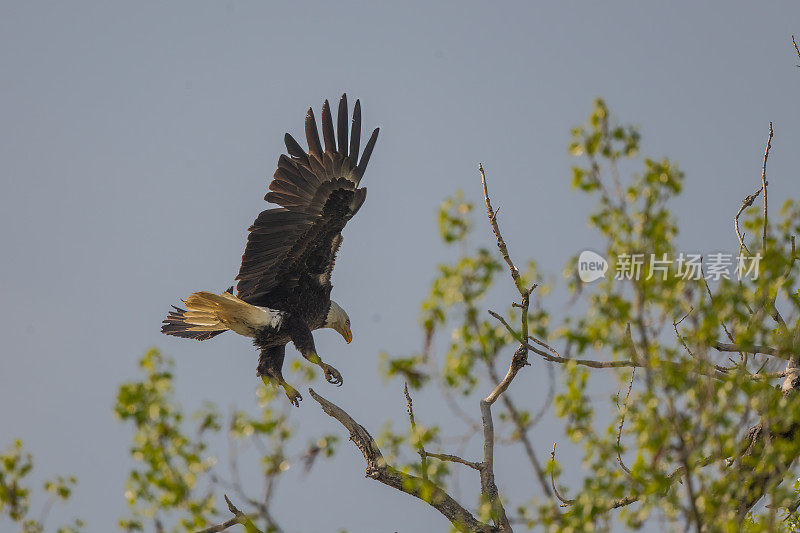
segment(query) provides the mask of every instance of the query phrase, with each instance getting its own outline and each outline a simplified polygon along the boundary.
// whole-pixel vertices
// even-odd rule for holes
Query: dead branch
[[[416,434],[416,425],[413,411],[412,400],[408,391],[407,382],[404,385],[404,392],[407,402],[407,411],[409,416],[412,434]],[[420,438],[418,446],[418,451],[421,461],[421,471],[423,479],[428,480],[427,469],[427,458],[425,449],[421,439]],[[419,436],[413,435],[417,437]]]
[[[740,248],[750,253],[745,243],[739,227],[739,217],[746,208],[751,206],[755,200],[760,195],[763,190],[764,194],[764,219],[762,241],[766,249],[767,227],[767,187],[768,183],[766,179],[766,169],[767,161],[771,147],[771,142],[773,135],[772,122],[770,122],[767,143],[762,165],[762,183],[758,190],[744,199],[734,218],[735,231],[740,244]]]
[[[739,224],[739,217],[746,208],[750,207],[763,190],[763,185],[752,194],[747,196],[742,202],[742,203],[734,218],[735,231],[740,244],[740,249],[743,249],[749,253],[749,250],[744,242],[744,238],[740,231]]]
[[[252,522],[248,517],[237,508],[234,505],[226,495],[223,495],[229,510],[234,516],[234,517],[220,524],[215,525],[198,532],[199,533],[215,533],[223,531],[237,524],[243,525],[247,533],[262,533]]]
[[[628,408],[628,404],[634,381],[636,368],[633,368],[624,403],[623,404],[620,422],[618,427],[617,442],[617,459],[619,464],[622,469],[629,477],[633,474],[624,463],[621,456],[621,437]]]
[[[543,469],[536,456],[533,446],[527,433],[529,427],[525,423],[522,416],[509,394],[503,394],[500,398],[508,414],[511,421],[514,425],[527,457],[542,488],[543,492],[551,498],[554,498],[546,481],[546,477]],[[490,378],[495,381],[499,381],[499,376],[493,366],[488,367]],[[558,513],[557,507],[555,510]]]
[[[344,410],[317,394],[313,389],[309,389],[310,396],[320,404],[324,412],[339,422],[350,434],[350,439],[360,450],[366,461],[366,476],[426,502],[446,517],[458,531],[469,533],[487,533],[499,531],[499,529],[479,521],[440,487],[428,480],[401,472],[388,465],[374,439],[364,427],[359,424]]]
[[[519,271],[512,261],[509,254],[507,247],[503,239],[496,219],[498,211],[493,210],[489,196],[484,170],[479,162],[479,170],[481,177],[488,219],[493,232],[496,238],[498,248],[503,258],[508,265],[513,281],[522,295],[527,290],[523,287]]]
[[[506,391],[516,375],[524,366],[529,366],[527,359],[527,350],[523,347],[519,347],[515,352],[506,375],[489,395],[483,400],[490,406],[499,398],[502,393]]]
[[[611,369],[616,368],[642,368],[648,366],[643,362],[632,359],[628,360],[606,361],[583,359],[576,359],[553,355],[556,351],[551,347],[539,340],[530,339],[544,346],[550,351],[544,351],[528,343],[524,343],[528,350],[532,351],[547,361],[562,364],[572,362],[578,365],[593,368]],[[712,346],[719,351],[757,353],[771,355],[784,359],[789,359],[789,355],[770,347],[756,345],[746,346],[717,342]],[[712,370],[693,369],[693,371],[706,375],[715,379],[723,379],[726,369],[722,367],[716,367]],[[503,317],[490,309],[488,313],[499,321],[516,340],[521,341],[521,337],[508,323]],[[757,380],[785,377],[787,372],[766,374],[750,374],[751,378]],[[672,361],[661,360],[661,364],[675,365],[680,364]]]
[[[798,56],[800,59],[800,49],[797,44],[794,35],[792,35],[792,41],[793,43]],[[795,65],[799,68],[800,68],[800,65]]]
[[[754,345],[741,345],[718,342],[713,344],[713,348],[721,352],[733,352],[756,353],[774,356],[789,360],[789,355],[780,352],[774,348],[766,346]]]
[[[520,344],[513,356],[506,375],[480,404],[484,434],[484,458],[481,471],[481,492],[491,504],[493,520],[501,530],[510,529],[510,525],[498,493],[493,470],[493,455],[495,439],[492,419],[491,406],[508,388],[519,371],[529,364],[527,358],[530,347],[526,340],[528,336],[528,314],[531,293],[537,286],[534,282],[529,289],[524,286],[518,270],[511,259],[497,221],[497,211],[492,209],[485,173],[481,163],[479,168],[489,224],[496,239],[497,247],[508,266],[515,285],[521,297],[521,302],[511,304],[520,309],[521,336],[516,337]],[[503,396],[503,402],[516,426],[528,457],[547,494],[549,491],[542,471],[526,433],[519,413],[508,396]],[[496,373],[492,362],[487,362],[490,374],[496,382]],[[508,329],[513,331],[507,324]]]
[[[494,429],[491,411],[491,404],[485,399],[480,402],[480,407],[482,418],[484,441],[484,456],[480,471],[481,491],[489,502],[492,508],[492,516],[493,520],[500,530],[510,530],[510,525],[500,498],[498,489],[495,480],[493,468],[494,464]]]
[[[570,506],[575,500],[565,498],[559,493],[554,480],[554,474],[552,468],[551,470],[550,477],[552,489],[555,495],[562,503],[562,507]],[[554,443],[553,448],[551,452],[551,460],[555,463],[556,443]]]
[[[553,355],[530,344],[522,340],[522,338],[508,323],[501,315],[489,309],[488,313],[500,322],[515,339],[522,344],[529,350],[539,355],[547,361],[559,363],[563,364],[572,361],[580,365],[596,368],[611,368],[643,366],[633,361],[600,361],[576,359],[572,359]],[[549,346],[549,350],[554,351]]]
[[[767,144],[765,150],[762,166],[762,188],[764,192],[763,221],[763,233],[762,238],[763,248],[766,252],[767,244],[768,216],[768,183],[766,179],[766,170],[767,162],[771,146],[771,142],[773,135],[773,125],[770,120]]]
[[[482,467],[481,463],[469,461],[455,455],[438,453],[426,452],[428,457],[437,459],[443,461],[458,463],[462,464],[479,471]]]

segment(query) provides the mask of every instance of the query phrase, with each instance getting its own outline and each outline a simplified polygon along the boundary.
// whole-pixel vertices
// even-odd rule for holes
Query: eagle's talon
[[[342,376],[336,369],[329,365],[323,363],[322,367],[325,375],[325,377],[328,382],[337,386],[341,386],[343,382]]]
[[[295,389],[289,386],[285,386],[285,392],[289,400],[295,407],[299,407],[299,402],[302,401],[302,397],[300,393]]]

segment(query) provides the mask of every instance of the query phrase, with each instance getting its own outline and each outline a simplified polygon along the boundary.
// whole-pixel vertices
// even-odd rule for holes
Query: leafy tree
[[[690,530],[796,530],[798,499],[793,463],[800,453],[797,367],[800,300],[793,265],[798,256],[793,240],[800,228],[800,204],[788,199],[775,222],[754,200],[767,194],[766,166],[772,135],[771,125],[760,188],[745,199],[737,215],[729,273],[722,275],[717,256],[689,258],[674,245],[679,228],[668,202],[681,193],[683,174],[672,161],[639,156],[640,134],[634,127],[615,124],[604,101],[597,100],[586,124],[573,130],[569,151],[577,160],[572,170],[574,187],[597,200],[589,221],[605,242],[601,253],[609,261],[609,275],[591,286],[575,277],[578,257],[566,266],[573,298],[583,301],[582,312],[554,327],[542,301],[548,289],[530,284],[539,279],[533,262],[522,275],[512,262],[484,187],[488,219],[497,241],[497,251],[469,245],[472,206],[459,195],[444,202],[439,218],[442,241],[461,249],[455,263],[442,265],[422,306],[423,352],[401,357],[384,356],[384,374],[406,380],[414,389],[437,383],[457,416],[464,418],[472,433],[483,431],[486,446],[493,445],[492,420],[484,408],[500,398],[500,419],[508,428],[510,440],[519,442],[541,485],[541,494],[528,500],[497,495],[488,454],[480,462],[438,452],[439,426],[413,427],[406,433],[385,431],[379,440],[393,462],[403,441],[422,457],[399,466],[418,485],[432,479],[443,492],[452,482],[452,473],[443,463],[459,463],[479,471],[482,489],[475,516],[463,517],[431,502],[461,531],[511,530],[512,523],[571,531],[609,528],[616,516],[632,529],[654,519]],[[539,416],[520,407],[507,388],[532,354],[561,375],[561,386],[554,399],[556,415],[564,421],[565,437],[582,448],[585,476],[582,486],[569,491],[557,481],[561,470],[554,445],[549,462],[541,462],[528,432]],[[504,263],[521,298],[501,314],[484,310],[491,286],[503,275]],[[459,398],[475,390],[495,388],[481,403],[482,425],[472,420]],[[441,358],[432,353],[433,339],[443,332],[450,343]],[[608,390],[609,377],[617,381],[604,405],[587,391]],[[629,272],[639,256],[648,258],[639,275]],[[619,167],[634,168],[635,163],[642,169],[624,178]],[[352,421],[330,412],[354,434]],[[516,518],[503,508],[508,502],[516,505]],[[501,368],[511,362],[505,378]]]
[[[4,517],[17,526],[22,533],[41,533],[45,531],[45,524],[52,505],[57,501],[65,502],[69,500],[76,482],[76,478],[58,476],[52,480],[45,481],[43,486],[47,499],[42,506],[38,519],[31,517],[31,488],[26,483],[26,479],[31,473],[33,469],[33,462],[32,455],[24,451],[23,443],[17,439],[4,453],[0,453],[0,521]],[[72,525],[59,527],[56,531],[60,533],[78,533],[84,525],[80,519],[75,519]]]
[[[120,420],[135,426],[131,454],[136,466],[129,473],[125,495],[132,515],[120,521],[120,528],[129,531],[142,531],[152,523],[157,531],[194,531],[208,526],[219,513],[215,503],[215,494],[221,486],[231,490],[247,507],[244,513],[228,501],[228,509],[236,512],[229,525],[241,523],[254,532],[259,524],[268,532],[283,531],[269,508],[279,479],[294,461],[310,469],[317,457],[332,457],[338,438],[333,435],[321,435],[294,457],[287,452],[294,433],[288,419],[285,398],[276,388],[257,388],[257,399],[260,415],[256,418],[241,410],[234,410],[225,422],[214,404],[208,403],[192,415],[193,431],[188,433],[185,413],[173,398],[173,362],[154,349],[150,349],[139,362],[144,375],[141,380],[124,383],[119,388],[115,411]],[[251,442],[259,452],[265,492],[259,497],[247,494],[239,480],[238,452],[245,441]],[[216,456],[210,452],[209,438],[224,431],[228,434],[232,460],[227,478],[216,470]],[[294,369],[302,369],[305,380],[313,379],[313,370],[298,365]]]
[[[800,289],[797,282],[795,237],[800,231],[800,202],[788,199],[776,215],[769,210],[767,168],[773,131],[770,126],[758,188],[731,209],[735,225],[723,252],[697,257],[682,252],[675,243],[680,228],[669,203],[681,193],[684,175],[672,160],[640,156],[640,133],[635,127],[616,123],[604,101],[596,100],[586,123],[571,130],[572,185],[595,202],[588,221],[603,242],[597,252],[607,260],[607,275],[591,284],[580,280],[580,257],[572,257],[564,267],[572,305],[566,317],[553,318],[550,288],[532,260],[519,271],[501,231],[498,211],[492,207],[484,169],[479,167],[488,224],[495,243],[477,247],[473,205],[460,193],[442,203],[438,218],[441,241],[454,250],[455,260],[438,266],[428,295],[421,305],[422,350],[411,354],[382,354],[381,371],[385,379],[403,381],[409,423],[403,430],[385,424],[376,438],[340,407],[311,390],[311,397],[345,429],[366,460],[366,476],[431,505],[458,531],[485,532],[540,528],[556,531],[606,530],[618,522],[634,530],[652,522],[695,531],[800,531],[800,474],[795,463],[800,454]],[[126,488],[130,514],[119,522],[122,530],[221,531],[241,524],[246,532],[283,531],[269,506],[282,473],[295,461],[310,467],[317,457],[332,457],[338,436],[325,434],[304,446],[297,444],[285,398],[271,389],[257,389],[258,416],[237,410],[224,419],[210,403],[188,418],[173,397],[172,361],[152,349],[141,359],[142,379],[121,384],[114,410],[120,420],[133,426],[132,468]],[[0,512],[26,532],[43,531],[45,521],[28,518],[30,490],[23,484],[33,465],[19,442],[0,458]],[[583,483],[569,488],[562,480],[557,442],[545,449],[531,429],[551,410],[564,427],[557,441],[567,441],[582,456]],[[519,447],[540,488],[533,494],[508,494],[493,470],[499,442]],[[454,454],[444,427],[413,407],[412,392],[437,391],[464,429]],[[260,454],[264,493],[257,498],[245,492],[237,476],[238,449],[251,441]],[[519,375],[551,386],[542,405],[526,405],[514,394]],[[234,459],[228,473],[219,472],[211,439],[227,434]],[[474,502],[454,499],[462,468],[474,475],[481,492]],[[75,479],[58,478],[44,486],[52,498],[67,499]],[[494,288],[510,282],[519,297],[498,313]],[[467,444],[474,435],[483,439],[481,457],[466,457]],[[220,489],[227,490],[244,510],[224,496],[230,516],[217,508]],[[309,382],[314,372],[298,362],[297,368]],[[547,370],[524,376],[530,364]]]

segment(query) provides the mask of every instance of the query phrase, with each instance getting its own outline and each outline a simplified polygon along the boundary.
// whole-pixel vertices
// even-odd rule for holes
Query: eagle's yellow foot
[[[302,397],[300,393],[293,387],[286,382],[282,380],[276,380],[277,384],[283,387],[285,393],[289,400],[295,407],[299,407],[299,402],[302,401]],[[274,384],[273,380],[265,375],[262,375],[261,378],[265,385]]]
[[[338,370],[327,364],[320,362],[320,366],[321,366],[324,372],[326,380],[330,383],[338,386],[342,385],[343,381],[342,377]]]
[[[317,353],[312,351],[307,352],[302,354],[308,361],[321,367],[324,372],[326,380],[330,383],[339,386],[343,383],[341,374],[333,367],[323,362]]]
[[[300,393],[294,388],[287,383],[283,383],[282,385],[289,400],[295,407],[299,407],[299,402],[302,401],[302,397]]]

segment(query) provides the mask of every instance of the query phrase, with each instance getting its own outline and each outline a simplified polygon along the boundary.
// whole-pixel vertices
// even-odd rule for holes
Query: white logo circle
[[[578,260],[578,274],[582,282],[589,283],[601,278],[605,277],[605,274],[608,269],[608,262],[601,255],[589,250],[585,250],[580,253]]]

